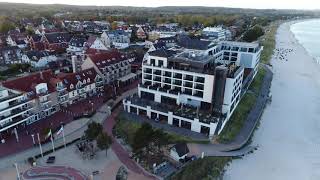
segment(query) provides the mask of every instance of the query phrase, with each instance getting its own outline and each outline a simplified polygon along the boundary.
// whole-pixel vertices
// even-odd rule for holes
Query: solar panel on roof
[[[76,78],[79,80],[82,78],[78,75],[76,75]]]

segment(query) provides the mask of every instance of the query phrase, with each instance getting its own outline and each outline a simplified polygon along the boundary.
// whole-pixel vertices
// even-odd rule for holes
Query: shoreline
[[[319,167],[315,165],[320,163],[320,158],[305,158],[305,156],[318,156],[313,152],[314,146],[320,143],[318,140],[318,132],[320,128],[320,123],[316,120],[320,113],[318,109],[320,102],[317,101],[320,97],[318,93],[320,89],[320,81],[315,78],[320,75],[320,67],[316,60],[297,39],[291,29],[291,25],[301,22],[314,19],[305,19],[286,22],[282,23],[279,27],[276,34],[276,44],[275,49],[293,49],[293,52],[285,55],[285,59],[280,60],[274,53],[270,62],[273,66],[273,70],[275,77],[272,83],[271,92],[274,98],[272,103],[264,109],[265,111],[261,119],[261,124],[255,133],[253,137],[252,145],[258,145],[259,147],[254,153],[246,156],[239,160],[233,160],[230,166],[227,167],[224,179],[231,180],[235,177],[239,177],[250,180],[261,179],[309,179],[305,177],[320,179]]]
[[[309,19],[299,20],[287,22],[289,27],[289,31],[292,35],[295,41],[295,43],[299,44],[305,51],[316,63],[318,65],[320,64],[320,58],[320,57],[315,57],[311,54],[312,53],[308,51],[306,47],[304,47],[304,46],[298,39],[294,33],[291,28],[292,25],[300,23],[309,21],[320,20],[320,18],[311,18],[313,19]],[[319,58],[318,60],[317,58],[318,58]]]

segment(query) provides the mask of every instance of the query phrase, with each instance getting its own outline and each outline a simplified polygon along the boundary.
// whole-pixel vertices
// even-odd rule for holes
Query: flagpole
[[[66,147],[66,143],[64,131],[64,126],[62,124],[62,132],[64,144],[65,149]]]
[[[55,149],[53,139],[52,132],[50,128],[50,133],[52,146],[53,152],[55,152]]]
[[[17,175],[17,179],[20,180],[21,178],[20,177],[20,173],[18,169],[18,164],[16,163],[14,163],[16,170]]]
[[[38,132],[37,134],[39,145],[41,155],[43,158],[43,153],[40,139],[39,134]]]

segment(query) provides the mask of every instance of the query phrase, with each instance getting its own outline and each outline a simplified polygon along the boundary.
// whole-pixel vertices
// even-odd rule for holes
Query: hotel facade
[[[149,52],[147,59],[142,63],[142,81],[139,85],[137,95],[123,100],[124,111],[142,116],[156,121],[187,129],[195,132],[202,133],[210,137],[219,134],[231,116],[239,102],[244,91],[245,83],[250,83],[257,71],[261,52],[263,48],[256,44],[229,42],[226,41],[215,44],[210,44],[205,48],[200,49],[188,48],[182,48],[173,50],[166,50],[162,49]]]

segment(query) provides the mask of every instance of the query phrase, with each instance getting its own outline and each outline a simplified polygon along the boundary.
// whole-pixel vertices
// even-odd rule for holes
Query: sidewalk
[[[234,140],[227,144],[188,144],[191,150],[194,155],[201,156],[201,153],[204,152],[205,156],[241,156],[247,154],[257,148],[250,146],[245,146],[250,138],[262,114],[267,103],[271,85],[272,81],[273,73],[269,68],[265,66],[266,74],[264,78],[262,86],[255,105],[251,110],[247,118],[245,123],[240,132],[235,138]]]

